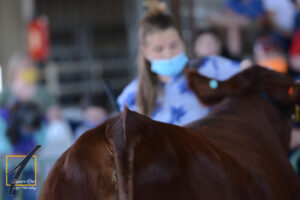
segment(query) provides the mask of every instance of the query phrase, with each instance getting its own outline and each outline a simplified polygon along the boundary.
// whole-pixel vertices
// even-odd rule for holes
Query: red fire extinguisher
[[[41,16],[31,21],[28,26],[27,31],[27,46],[29,55],[33,60],[38,61],[45,61],[49,56],[49,47],[50,43],[49,38],[49,21],[47,17],[45,16]]]

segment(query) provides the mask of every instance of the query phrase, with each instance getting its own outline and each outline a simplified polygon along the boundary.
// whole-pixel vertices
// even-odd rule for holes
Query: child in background
[[[0,94],[0,104],[1,108],[5,108],[10,109],[12,105],[13,105],[17,102],[26,102],[30,101],[36,104],[41,112],[45,113],[54,105],[56,104],[56,100],[54,96],[48,92],[47,88],[43,87],[38,83],[39,79],[39,71],[34,64],[34,62],[24,54],[18,53],[13,55],[9,63],[8,68],[8,75],[7,73],[9,83],[6,88],[5,86]]]
[[[254,57],[255,63],[259,64],[260,65],[282,73],[287,73],[288,71],[288,65],[287,60],[279,44],[269,35],[265,35],[260,37],[259,37],[256,41],[254,45]]]
[[[194,45],[194,53],[196,58],[200,58],[213,55],[220,55],[222,50],[222,43],[220,38],[217,33],[217,32],[212,29],[207,29],[205,30],[200,30],[196,35]]]
[[[72,133],[70,126],[67,122],[61,115],[61,109],[59,106],[55,106],[50,109],[47,113],[47,118],[48,122],[46,132],[46,143],[44,147],[42,149],[40,153],[40,157],[47,158],[56,159],[66,150],[72,145],[74,141]]]
[[[43,146],[45,142],[42,114],[39,110],[37,105],[33,103],[29,102],[25,102],[21,103],[18,103],[14,105],[9,113],[8,121],[4,124],[5,120],[1,119],[1,130],[4,132],[0,132],[0,152],[2,158],[5,154],[14,155],[26,155],[38,144]],[[37,191],[33,190],[23,190],[23,198],[33,200],[37,199]],[[35,174],[33,168],[26,167],[22,174],[27,180],[30,179],[34,180]],[[15,198],[8,196],[8,187],[7,188],[4,183],[4,200],[11,200]],[[8,182],[12,182],[12,174],[8,178]],[[9,170],[13,167],[9,166]]]
[[[209,16],[209,21],[215,26],[224,30],[225,34],[226,49],[232,58],[239,58],[244,54],[243,50],[247,50],[249,48],[245,48],[245,42],[248,44],[247,38],[252,39],[264,20],[264,9],[263,4],[261,0],[226,0],[223,5],[224,9],[219,13],[214,13]],[[247,37],[244,37],[246,33]]]
[[[76,139],[80,137],[83,133],[90,129],[94,128],[100,124],[107,118],[108,114],[101,101],[94,96],[88,96],[84,97],[81,103],[82,110],[84,118],[82,124],[76,129],[75,134]]]
[[[39,110],[37,106],[33,103],[29,102],[25,102],[23,103],[18,103],[12,108],[6,130],[6,136],[10,144],[7,153],[18,154],[23,155],[28,153],[38,144],[43,145],[45,141],[44,133],[44,129],[42,129],[42,115]]]
[[[290,41],[294,30],[294,26],[296,14],[296,10],[295,6],[292,1],[293,0],[262,0],[266,15],[266,18],[264,28],[268,28],[271,33],[273,38],[274,38],[284,51],[288,51],[290,45]]]

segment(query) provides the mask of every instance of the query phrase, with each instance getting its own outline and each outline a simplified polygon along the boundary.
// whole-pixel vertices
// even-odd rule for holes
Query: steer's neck
[[[292,124],[291,120],[283,110],[279,108],[271,101],[267,99],[260,94],[256,93],[249,93],[251,94],[238,96],[228,99],[227,102],[224,102],[225,110],[220,109],[219,113],[226,112],[231,113],[235,115],[240,118],[240,122],[244,120],[244,123],[257,129],[257,131],[262,130],[265,132],[263,133],[270,136],[268,137],[273,137],[275,134],[281,144],[287,152],[289,148],[289,144],[291,128]],[[218,116],[218,110],[216,114]]]

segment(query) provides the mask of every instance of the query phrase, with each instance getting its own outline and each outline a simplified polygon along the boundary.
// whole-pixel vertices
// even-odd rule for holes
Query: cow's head
[[[208,105],[213,105],[218,103],[225,99],[229,100],[232,97],[236,97],[234,103],[239,102],[247,105],[254,104],[253,99],[261,100],[263,104],[260,105],[258,112],[263,112],[267,114],[268,120],[272,126],[278,126],[276,135],[278,135],[280,142],[285,150],[288,151],[290,139],[291,121],[289,118],[295,116],[295,108],[297,108],[300,102],[300,85],[296,83],[290,78],[285,75],[276,72],[259,66],[253,66],[239,73],[228,80],[222,82],[205,77],[201,75],[196,71],[190,70],[186,72],[189,86],[203,104]],[[222,104],[219,108],[225,108]],[[261,108],[266,108],[264,112]],[[276,120],[273,120],[275,116],[277,116]],[[273,113],[269,111],[272,109]],[[274,112],[280,114],[274,114]]]
[[[283,108],[292,108],[296,104],[300,104],[300,84],[296,84],[293,80],[285,75],[276,72],[259,66],[253,66],[245,70],[234,76],[228,80],[222,82],[200,75],[197,71],[193,70],[188,70],[186,73],[188,80],[189,87],[194,91],[198,98],[203,104],[208,105],[213,105],[220,102],[226,98],[243,94],[251,92],[255,92],[266,96]]]

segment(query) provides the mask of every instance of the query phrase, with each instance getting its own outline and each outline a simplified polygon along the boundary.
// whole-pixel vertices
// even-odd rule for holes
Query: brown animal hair
[[[43,187],[39,197],[40,200],[79,200],[83,199],[96,200],[102,199],[112,200],[116,188],[113,180],[114,164],[112,147],[111,147],[105,134],[106,132],[107,124],[114,123],[115,119],[113,118],[104,123],[103,125],[89,131],[88,131],[83,135],[65,152],[62,155],[56,162],[49,173],[47,178],[43,185]]]
[[[194,70],[187,70],[186,74],[189,81],[189,87],[194,91],[198,98],[201,102],[207,105],[213,105],[220,102],[227,97],[229,97],[251,91],[264,92],[271,96],[275,100],[286,106],[292,105],[294,103],[299,103],[299,85],[295,83],[292,79],[285,76],[274,71],[266,69],[263,69],[259,66],[253,66],[241,73],[236,75],[229,80],[222,82],[218,82],[218,87],[215,89],[209,87],[209,83],[212,79],[202,76]],[[294,87],[295,89],[293,94],[289,94],[289,87]]]
[[[253,98],[248,95],[253,94],[259,98],[263,98],[264,100],[269,102],[270,105],[283,115],[284,118],[291,117],[294,110],[295,105],[300,105],[300,85],[294,82],[293,79],[275,71],[263,68],[259,66],[252,66],[244,71],[223,82],[218,82],[218,87],[214,89],[209,86],[211,79],[201,75],[194,70],[186,70],[186,75],[188,80],[188,84],[192,91],[194,91],[200,102],[206,105],[214,105],[223,101],[230,97],[248,96],[246,98]],[[283,147],[287,152],[289,149],[290,134],[285,134],[284,130],[279,137]]]
[[[81,200],[85,199],[94,200],[101,200],[99,199],[110,200],[114,199],[125,200],[132,199],[132,186],[128,183],[132,182],[132,173],[128,173],[132,168],[131,164],[133,163],[132,157],[133,155],[132,149],[133,149],[131,141],[137,141],[127,128],[127,108],[126,106],[124,112],[114,117],[107,120],[99,126],[86,132],[56,161],[43,185],[42,189],[39,196],[39,200]]]
[[[291,121],[283,112],[262,96],[261,92],[268,95],[286,108],[292,107],[297,98],[299,88],[288,78],[259,67],[253,67],[222,83],[213,91],[208,85],[209,79],[194,72],[188,72],[189,82],[196,93],[200,87],[203,94],[197,94],[201,98],[206,99],[222,100],[227,97],[214,112],[205,118],[185,127],[181,127],[155,121],[146,116],[130,111],[126,108],[122,113],[106,121],[98,127],[83,134],[59,159],[51,170],[45,182],[39,200],[53,200],[70,199],[74,200],[89,199],[93,200],[106,199],[112,199],[116,192],[119,200],[161,200],[170,199],[175,200],[198,199],[222,199],[226,200],[239,199],[251,200],[256,199],[287,199],[296,200],[300,198],[300,186],[299,179],[289,163],[286,150],[285,138],[289,138]],[[288,93],[290,85],[295,86],[293,93],[290,97]],[[116,182],[112,181],[115,170],[117,178]],[[273,82],[277,85],[268,85]],[[264,81],[269,84],[264,85]]]

